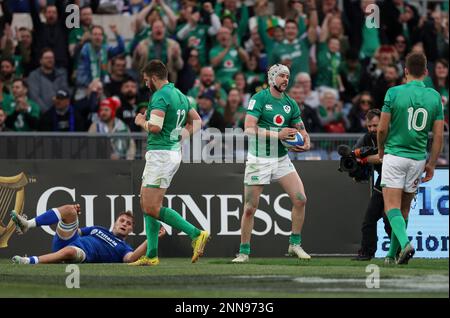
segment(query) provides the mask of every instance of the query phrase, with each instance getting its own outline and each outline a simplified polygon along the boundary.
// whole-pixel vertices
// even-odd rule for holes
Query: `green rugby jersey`
[[[296,75],[301,72],[310,72],[309,63],[309,51],[311,46],[309,40],[307,36],[303,36],[303,37],[296,39],[291,43],[286,39],[282,42],[274,45],[274,47],[270,55],[269,62],[270,65],[280,63],[285,60],[289,60],[292,62],[290,68],[290,76],[289,87],[291,87],[294,83]]]
[[[161,110],[165,112],[164,122],[161,131],[157,134],[149,133],[147,140],[147,150],[180,150],[179,134],[180,130],[185,126],[188,112],[191,108],[188,98],[176,88],[175,88],[173,83],[168,83],[154,93],[149,103],[147,113],[147,120],[149,120],[151,111],[154,110]]]
[[[433,128],[434,121],[439,120],[443,120],[443,112],[442,108],[441,97],[437,91],[431,88],[427,88],[423,82],[415,80],[408,83],[390,88],[386,94],[382,111],[391,114],[391,120],[388,134],[385,146],[385,153],[416,160],[424,160],[426,157],[428,134]]]
[[[291,98],[287,94],[283,93],[281,98],[277,98],[271,95],[269,87],[252,96],[247,109],[247,114],[255,117],[258,119],[257,126],[265,129],[279,131],[283,128],[289,127],[302,122],[300,115],[300,110],[296,102]],[[286,155],[288,151],[279,140],[273,141],[268,138],[265,139],[265,144],[260,144],[258,140],[262,137],[252,137],[249,138],[249,153],[258,157],[282,157]]]

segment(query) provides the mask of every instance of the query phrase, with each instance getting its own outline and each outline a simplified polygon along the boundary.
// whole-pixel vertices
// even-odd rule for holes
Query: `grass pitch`
[[[268,297],[274,298],[281,297],[443,297],[449,297],[449,266],[448,259],[412,259],[408,265],[385,267],[382,259],[375,259],[369,262],[352,261],[347,258],[314,258],[309,261],[301,261],[294,258],[252,258],[249,264],[232,264],[229,259],[204,257],[196,264],[191,264],[189,258],[162,258],[159,266],[151,267],[134,267],[123,264],[79,264],[80,276],[80,289],[66,289],[66,280],[69,274],[64,264],[31,266],[11,264],[10,260],[0,259],[0,297],[169,297],[215,297],[219,298]],[[372,272],[366,272],[366,267],[370,264],[379,265],[380,281],[379,288],[366,288],[366,279]]]

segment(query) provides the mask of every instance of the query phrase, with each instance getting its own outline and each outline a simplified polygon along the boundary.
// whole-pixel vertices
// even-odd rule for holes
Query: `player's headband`
[[[290,75],[290,72],[288,67],[282,64],[276,64],[271,67],[270,68],[268,72],[268,80],[269,86],[276,86],[276,84],[275,80],[277,76],[281,74],[285,74]]]

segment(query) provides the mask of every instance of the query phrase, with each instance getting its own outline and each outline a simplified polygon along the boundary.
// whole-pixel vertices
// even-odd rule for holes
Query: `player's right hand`
[[[425,176],[422,180],[423,184],[424,183],[431,180],[433,178],[434,174],[435,166],[433,166],[429,164],[428,163],[425,167]]]
[[[293,128],[282,128],[278,133],[278,139],[283,140],[288,139],[286,138],[292,137],[297,133],[297,129]]]

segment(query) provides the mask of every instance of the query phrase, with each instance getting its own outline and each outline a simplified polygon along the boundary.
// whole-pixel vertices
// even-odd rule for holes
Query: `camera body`
[[[363,160],[357,160],[359,159],[363,159],[368,156],[373,155],[378,153],[377,147],[363,147],[353,150],[347,145],[342,144],[338,146],[338,152],[341,157],[339,167],[339,171],[348,173],[349,177],[353,178],[357,182],[364,182],[369,180],[371,176],[372,172],[371,166],[364,163],[363,164]]]

